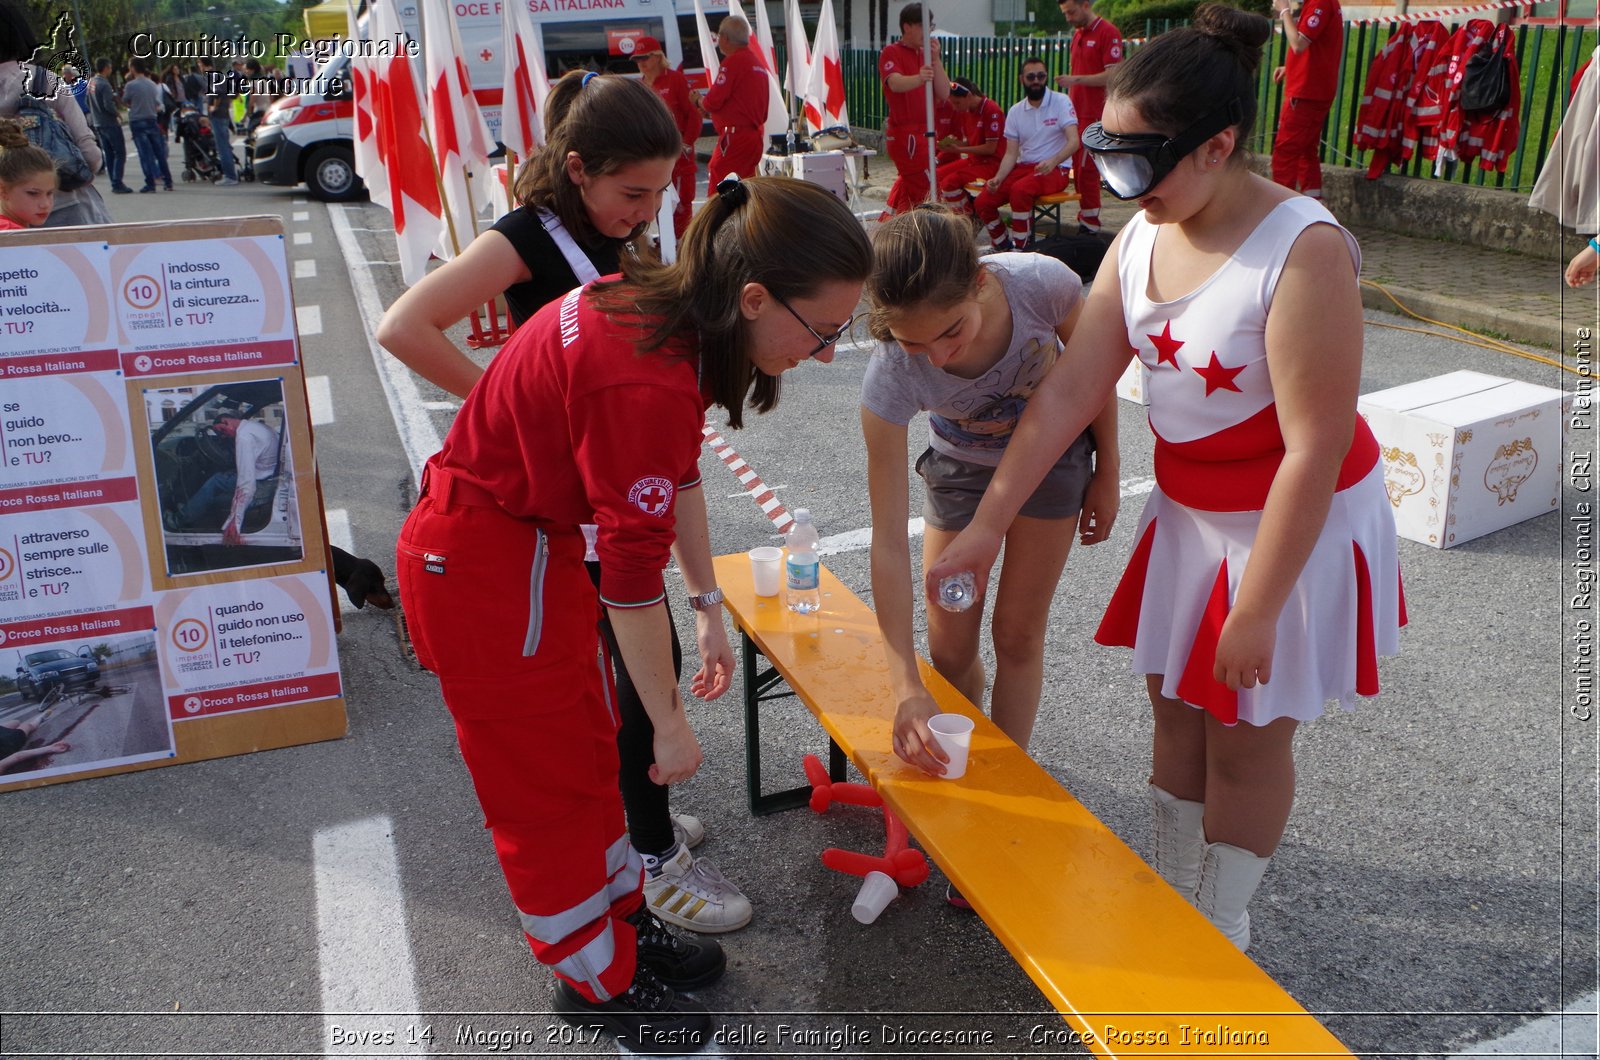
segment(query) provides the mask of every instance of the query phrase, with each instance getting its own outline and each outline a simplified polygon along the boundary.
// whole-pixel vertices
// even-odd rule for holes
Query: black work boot
[[[605,1002],[589,1001],[567,982],[558,978],[551,1009],[561,1018],[576,1026],[596,1029],[601,1035],[614,1038],[633,1052],[649,1054],[683,1054],[700,1050],[710,1039],[710,1017],[704,1006],[689,998],[679,996],[646,965],[640,963],[628,991]]]
[[[686,937],[671,931],[645,904],[625,919],[635,928],[637,935],[637,958],[640,964],[648,967],[669,987],[675,990],[690,990],[710,984],[720,978],[725,968],[725,956],[719,944],[712,940]]]

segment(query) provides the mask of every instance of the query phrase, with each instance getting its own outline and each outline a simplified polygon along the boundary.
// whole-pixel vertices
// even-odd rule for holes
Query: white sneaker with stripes
[[[696,859],[681,841],[677,854],[662,861],[645,856],[644,899],[651,911],[662,921],[700,933],[721,933],[735,930],[748,924],[752,917],[751,904],[735,885],[728,881],[705,859]]]

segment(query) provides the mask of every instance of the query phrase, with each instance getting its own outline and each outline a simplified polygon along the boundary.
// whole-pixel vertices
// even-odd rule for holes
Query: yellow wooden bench
[[[835,779],[842,780],[845,755],[869,780],[1066,1021],[1081,1045],[1102,1056],[1350,1057],[1347,1048],[1158,876],[1151,868],[923,661],[923,680],[943,709],[975,718],[968,773],[954,781],[929,776],[899,760],[891,750],[892,699],[883,644],[873,612],[824,567],[821,573],[822,610],[814,616],[795,615],[779,599],[754,596],[749,559],[742,553],[716,558],[718,582],[741,632],[752,809],[758,812],[805,804],[810,788],[768,795],[760,790],[760,710],[783,683],[812,712],[831,738]]]
[[[1064,204],[1079,201],[1080,197],[1076,190],[1068,190],[1038,197],[1035,201],[1032,212],[1032,229],[1037,233],[1045,221],[1053,221],[1057,235],[1061,232],[1063,225],[1061,210]]]

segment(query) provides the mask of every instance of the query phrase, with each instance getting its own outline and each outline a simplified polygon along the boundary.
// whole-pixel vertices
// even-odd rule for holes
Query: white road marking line
[[[460,407],[460,403],[451,401],[439,400],[441,401],[426,401],[422,402],[422,407],[429,411],[457,411]]]
[[[299,335],[303,337],[321,334],[323,330],[320,306],[316,305],[296,306],[296,314],[297,328]]]
[[[867,527],[821,538],[819,544],[819,555],[828,556],[862,550],[870,547],[872,539],[872,527]],[[1120,495],[1125,499],[1151,493],[1156,481],[1152,478],[1138,478],[1124,481]],[[925,533],[925,523],[922,517],[909,519],[907,527],[908,537],[915,539]],[[729,497],[747,496],[747,493],[737,493]]]
[[[335,422],[335,416],[329,377],[324,375],[304,377],[311,422],[313,426],[321,426]]]
[[[383,313],[383,306],[372,276],[364,269],[354,267],[361,259],[359,246],[351,229],[346,206],[330,209],[333,231],[342,255],[346,262],[368,344],[406,455],[412,468],[415,482],[420,486],[421,471],[426,460],[441,448],[441,439],[419,393],[414,376],[402,363],[387,354],[376,342],[375,331]]]
[[[344,509],[328,509],[325,513],[325,517],[329,544],[346,552],[354,554],[353,534],[348,511]],[[354,613],[357,609],[343,590],[336,587],[333,593],[341,612]]]
[[[294,279],[300,279],[316,278],[317,273],[317,264],[315,259],[297,259],[294,263]]]
[[[301,222],[308,222],[310,218],[310,211],[294,211],[292,214],[292,222],[300,223]]]
[[[319,963],[326,1056],[371,1055],[424,1055],[426,1048],[396,1033],[394,1043],[361,1047],[352,1032],[378,1031],[377,1040],[383,1041],[382,1030],[422,1024],[420,1016],[391,819],[380,816],[318,830],[313,839],[314,871]],[[362,1013],[385,1013],[377,1018]]]
[[[1494,1056],[1506,1060],[1531,1060],[1536,1057],[1594,1055],[1588,1051],[1595,1046],[1600,1029],[1597,1025],[1597,1009],[1600,1005],[1600,993],[1593,993],[1570,1006],[1562,1013],[1542,1016],[1493,1041],[1473,1044],[1470,1052],[1457,1054],[1450,1060],[1465,1060],[1486,1056]]]
[[[308,205],[308,200],[303,197],[293,197],[291,201],[292,205],[297,206]]]
[[[309,232],[295,232],[292,237],[292,241],[294,245],[310,245],[313,241],[313,235]]]

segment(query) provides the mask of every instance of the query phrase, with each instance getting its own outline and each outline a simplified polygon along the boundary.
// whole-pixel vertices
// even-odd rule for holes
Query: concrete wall
[[[1324,198],[1329,209],[1344,223],[1381,228],[1401,234],[1513,251],[1544,259],[1564,262],[1577,246],[1571,230],[1563,230],[1552,215],[1528,208],[1528,194],[1386,174],[1376,181],[1367,181],[1361,169],[1324,166]]]

